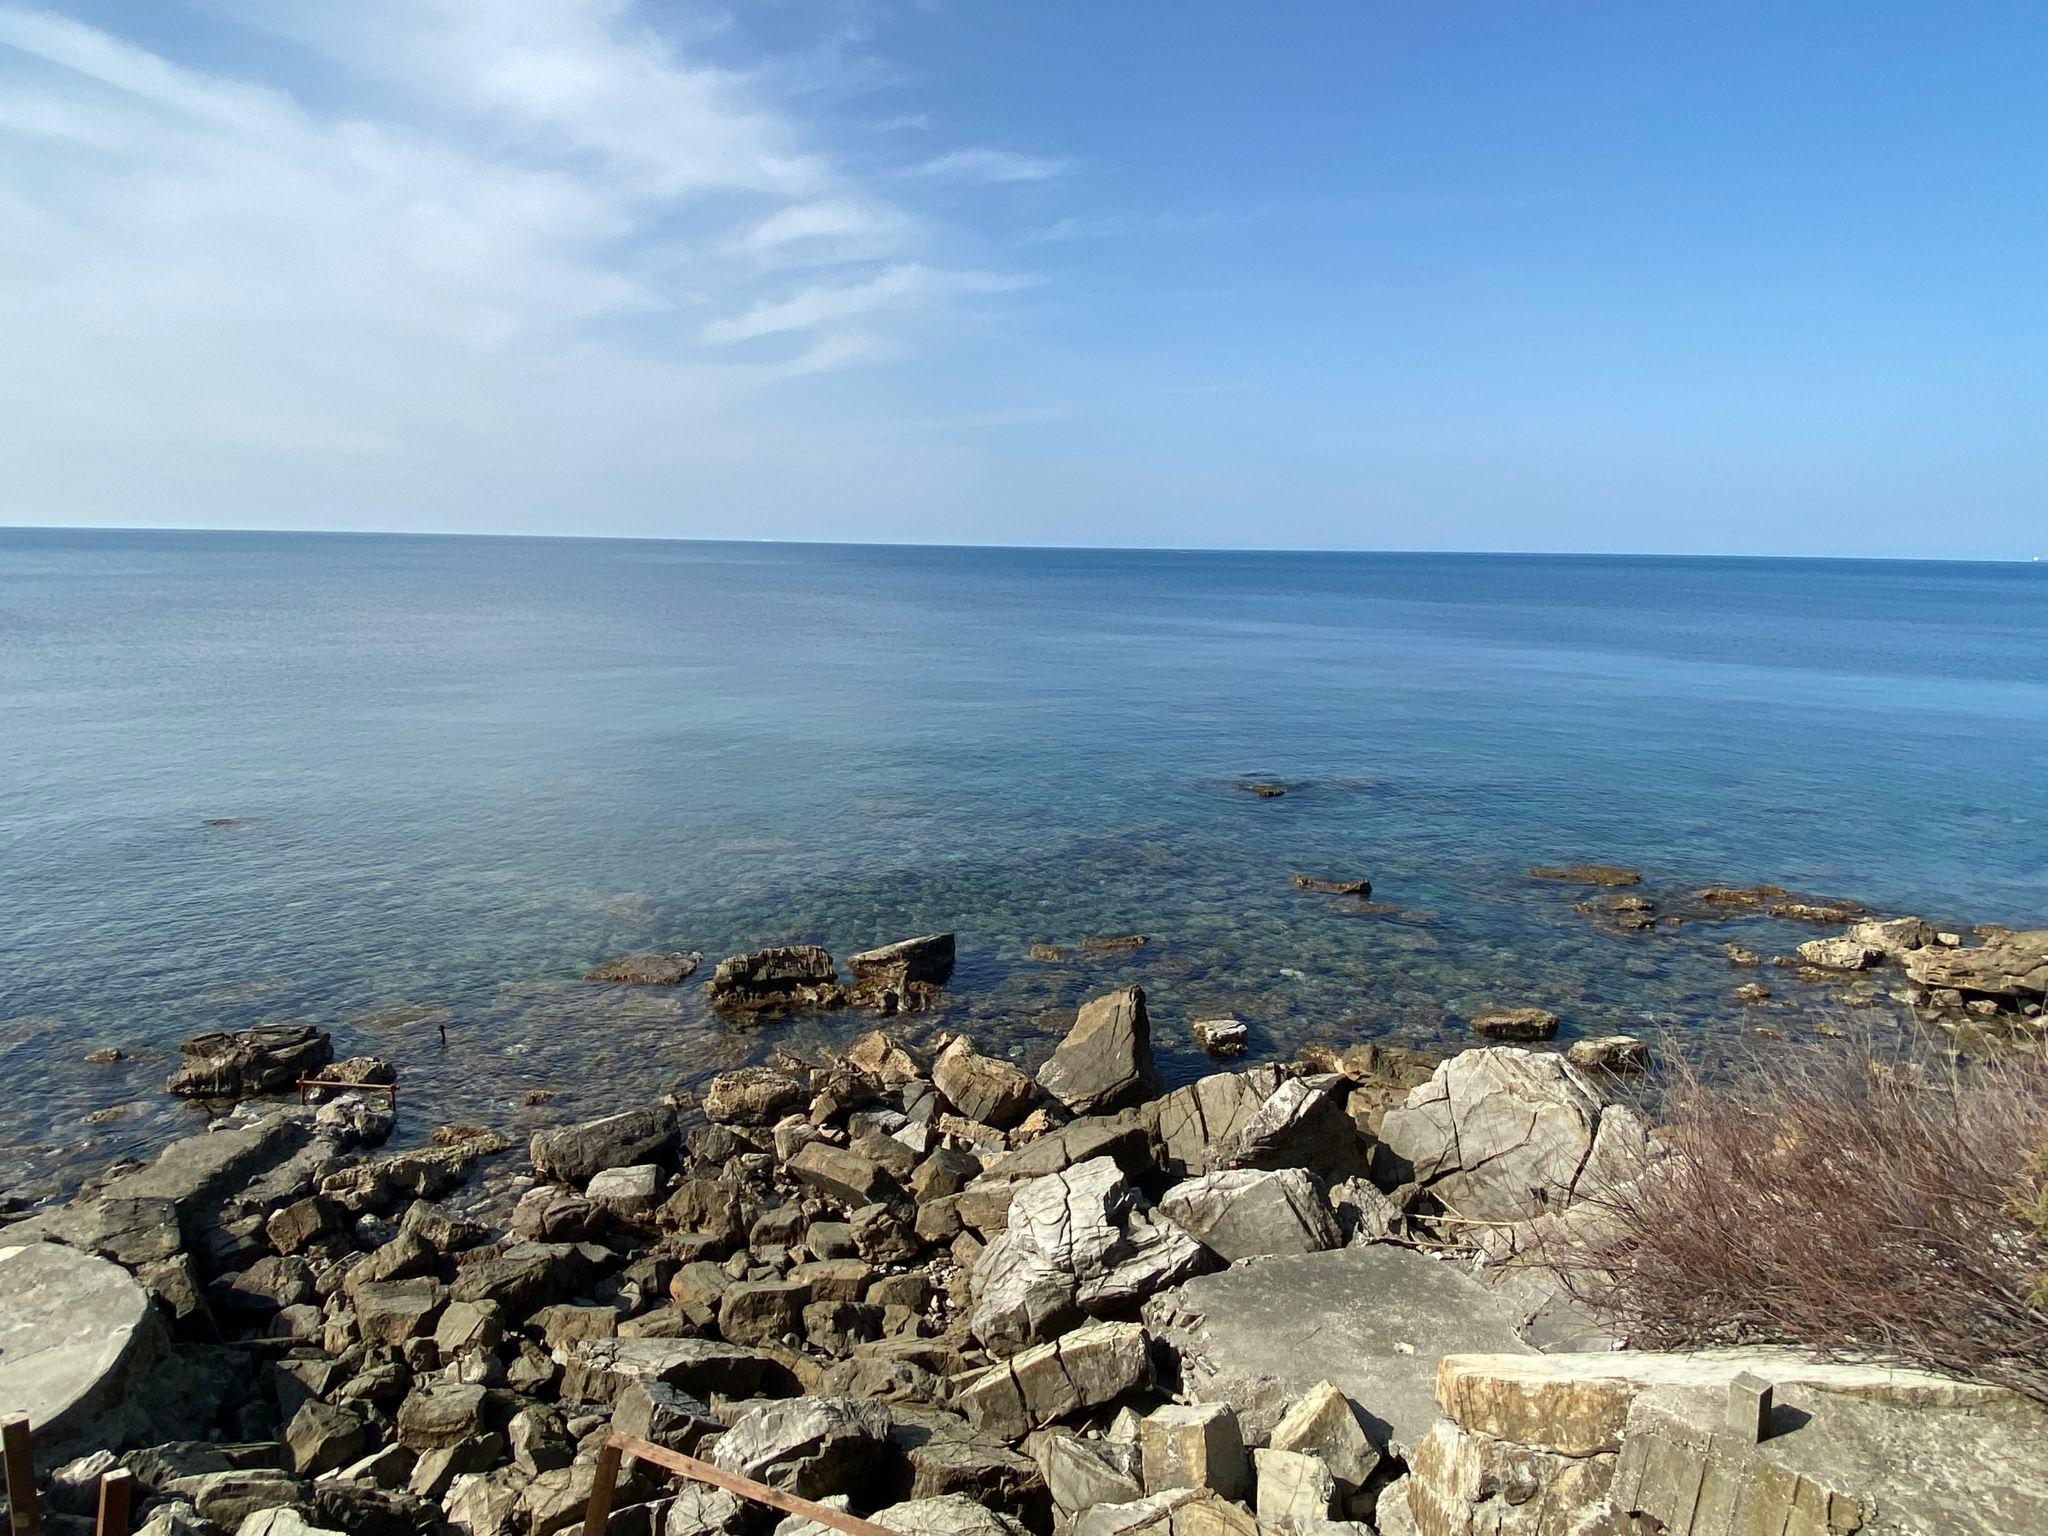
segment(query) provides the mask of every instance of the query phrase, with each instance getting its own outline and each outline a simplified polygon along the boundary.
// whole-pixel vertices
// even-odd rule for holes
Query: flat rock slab
[[[167,1342],[145,1291],[127,1271],[107,1260],[50,1242],[0,1248],[0,1420],[26,1416],[35,1427],[39,1462],[57,1458],[83,1440],[163,1353]]]
[[[1263,1443],[1291,1404],[1327,1378],[1358,1405],[1371,1438],[1406,1456],[1437,1420],[1437,1365],[1447,1354],[1533,1354],[1516,1336],[1507,1311],[1483,1285],[1453,1267],[1401,1246],[1373,1245],[1256,1261],[1190,1281],[1146,1305],[1146,1323],[1182,1356],[1184,1388],[1197,1402],[1228,1402],[1237,1410],[1247,1443]]]

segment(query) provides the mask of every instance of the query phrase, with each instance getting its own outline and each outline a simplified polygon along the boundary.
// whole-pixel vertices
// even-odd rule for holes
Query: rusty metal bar
[[[706,1462],[630,1435],[615,1433],[608,1436],[600,1456],[597,1485],[593,1490],[590,1510],[597,1515],[594,1526],[587,1517],[584,1536],[601,1536],[611,1493],[604,1457],[610,1455],[612,1473],[616,1474],[618,1453],[623,1452],[692,1480],[706,1483],[788,1514],[798,1515],[851,1536],[898,1536],[887,1528],[720,1468]],[[599,1512],[599,1494],[603,1494],[604,1510]]]
[[[602,1536],[608,1519],[621,1461],[621,1447],[615,1442],[621,1437],[611,1436],[601,1445],[596,1462],[593,1485],[586,1509],[582,1536]]]
[[[43,1528],[34,1468],[33,1444],[29,1420],[25,1416],[0,1423],[0,1447],[4,1447],[6,1485],[13,1536],[42,1536]]]
[[[98,1508],[95,1536],[128,1536],[133,1482],[133,1474],[125,1468],[118,1468],[103,1475],[100,1481]]]

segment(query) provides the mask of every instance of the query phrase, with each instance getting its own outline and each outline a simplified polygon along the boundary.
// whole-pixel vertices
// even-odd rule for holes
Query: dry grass
[[[2048,1403],[2048,1197],[2042,1189],[2048,1134],[2048,1069],[2031,1060],[1967,1063],[1870,1055],[1867,1049],[1791,1050],[1718,1083],[1679,1067],[1660,1104],[1666,1152],[1642,1178],[1596,1197],[1598,1219],[1573,1224],[1548,1258],[1580,1299],[1612,1315],[1633,1342],[1651,1348],[1784,1342],[1836,1357],[1874,1359],[2002,1385]]]

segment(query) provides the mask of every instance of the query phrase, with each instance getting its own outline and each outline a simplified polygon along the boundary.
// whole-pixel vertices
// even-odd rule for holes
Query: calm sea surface
[[[1820,931],[1762,917],[1621,936],[1571,909],[1585,891],[1527,880],[1528,864],[1590,857],[1638,865],[1660,901],[1705,883],[1767,881],[1954,921],[2048,922],[2048,567],[1748,560],[990,551],[678,543],[0,531],[0,1191],[33,1194],[202,1121],[160,1091],[181,1037],[207,1027],[300,1018],[400,1064],[407,1131],[459,1117],[520,1131],[544,1117],[602,1112],[752,1058],[776,1040],[812,1041],[866,1026],[850,1014],[735,1033],[707,1013],[697,990],[599,989],[575,979],[595,959],[653,945],[721,954],[770,942],[821,941],[837,954],[929,929],[957,929],[962,959],[941,1025],[971,1029],[987,1049],[1033,1057],[1096,989],[1142,980],[1170,1074],[1201,1069],[1184,1038],[1190,1016],[1235,1009],[1264,1053],[1318,1038],[1455,1043],[1473,1007],[1528,1001],[1558,1010],[1568,1036],[1629,1028],[1732,1042],[1759,1025],[1795,1036],[1841,1001],[1781,973],[1736,971],[1719,952],[1732,939],[1778,954]],[[1048,965],[1027,947],[1129,931],[1153,940],[1135,955]],[[1372,879],[1385,912],[1292,889],[1293,872]],[[1745,1010],[1731,990],[1761,973],[1778,997]],[[1285,797],[1259,800],[1234,787],[1247,776],[1287,782]],[[81,1060],[100,1045],[129,1053],[111,1067]]]

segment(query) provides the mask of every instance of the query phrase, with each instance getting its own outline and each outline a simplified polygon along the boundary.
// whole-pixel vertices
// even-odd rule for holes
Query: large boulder
[[[1238,1072],[1214,1074],[1177,1089],[1145,1105],[1141,1114],[1154,1133],[1160,1149],[1162,1167],[1174,1177],[1205,1173],[1234,1164],[1239,1148],[1241,1134],[1287,1079],[1278,1066],[1265,1064]]]
[[[1608,1181],[1625,1177],[1640,1163],[1646,1145],[1642,1121],[1625,1108],[1606,1106],[1594,1085],[1562,1056],[1503,1047],[1469,1050],[1439,1065],[1430,1079],[1382,1119],[1381,1141],[1452,1214],[1480,1222],[1520,1221],[1560,1207]]]
[[[757,1126],[771,1124],[786,1113],[807,1103],[811,1087],[805,1078],[774,1065],[756,1065],[714,1076],[704,1094],[703,1107],[706,1118],[715,1123]]]
[[[1174,1223],[1154,1218],[1113,1160],[1103,1156],[1019,1185],[1010,1201],[1006,1228],[981,1254],[972,1273],[970,1330],[998,1357],[1057,1336],[1084,1316],[1121,1310],[1203,1268],[1206,1262],[1202,1247]]]
[[[717,965],[706,989],[710,1000],[715,1007],[744,1011],[772,1008],[840,1006],[845,1000],[830,953],[817,945],[795,945],[769,948],[727,958]]]
[[[180,1044],[181,1066],[167,1081],[167,1091],[183,1097],[232,1099],[279,1091],[294,1086],[301,1076],[315,1074],[334,1058],[329,1034],[309,1025],[281,1024],[238,1030],[209,1032],[186,1039]]]
[[[983,1432],[1005,1439],[1019,1439],[1031,1428],[1110,1403],[1152,1385],[1153,1376],[1147,1331],[1137,1323],[1105,1322],[1083,1326],[990,1367],[968,1380],[956,1396],[956,1406]]]
[[[1169,1190],[1160,1200],[1159,1211],[1225,1262],[1281,1254],[1301,1254],[1339,1247],[1343,1239],[1330,1203],[1306,1172],[1298,1168],[1282,1170],[1226,1169],[1186,1181]]]
[[[746,1412],[718,1439],[710,1458],[717,1467],[814,1500],[887,1482],[889,1416],[882,1406],[859,1399],[806,1397],[765,1403]]]
[[[1144,1320],[1161,1343],[1181,1356],[1181,1396],[1190,1402],[1229,1402],[1238,1414],[1247,1444],[1266,1444],[1287,1412],[1326,1380],[1353,1401],[1374,1444],[1400,1451],[1417,1443],[1436,1417],[1436,1365],[1444,1355],[1474,1351],[1523,1353],[1510,1313],[1486,1287],[1459,1269],[1407,1247],[1374,1244],[1293,1257],[1274,1257],[1193,1279],[1145,1304]]]
[[[531,1158],[539,1176],[580,1187],[605,1169],[668,1161],[677,1140],[677,1117],[673,1105],[657,1104],[593,1120],[534,1133],[530,1146]]]
[[[1932,946],[1911,950],[1901,957],[1909,978],[1923,986],[1996,999],[2011,1005],[2041,1001],[2048,992],[2048,928],[1994,935],[1978,946],[1955,948]]]
[[[952,933],[938,933],[903,940],[851,955],[847,963],[854,979],[847,992],[848,1002],[890,1014],[911,1011],[927,1006],[952,975],[955,959],[955,939]]]
[[[25,1416],[34,1423],[38,1459],[53,1463],[84,1450],[133,1443],[134,1424],[149,1407],[139,1389],[168,1347],[166,1335],[148,1294],[127,1271],[110,1261],[49,1242],[0,1247],[0,1407],[6,1417]]]
[[[962,1036],[949,1043],[933,1064],[932,1081],[944,1098],[968,1119],[1001,1129],[1009,1129],[1025,1116],[1037,1094],[1031,1077],[1010,1063],[978,1054],[969,1040]]]
[[[1038,1073],[1038,1085],[1076,1115],[1100,1113],[1143,1098],[1157,1082],[1151,1052],[1149,1019],[1142,989],[1132,986],[1094,999],[1082,1006],[1072,1029]]]

